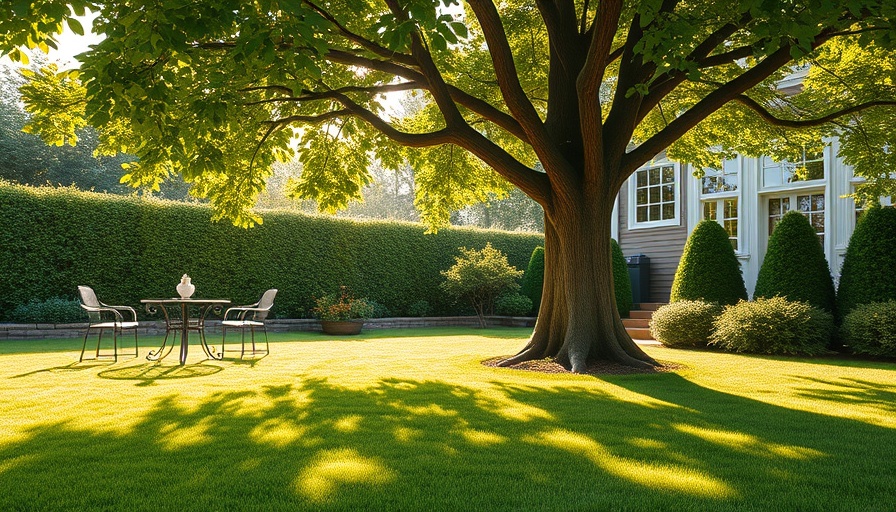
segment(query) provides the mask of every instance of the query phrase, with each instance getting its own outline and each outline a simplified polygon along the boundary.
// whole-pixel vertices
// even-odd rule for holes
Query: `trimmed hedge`
[[[878,302],[863,304],[857,307],[844,317],[841,329],[841,335],[844,342],[853,353],[879,356],[896,357],[896,301],[891,300],[886,302]]]
[[[632,289],[627,262],[621,249],[615,239],[611,239],[612,260],[615,297],[617,307],[620,317],[627,318],[633,306]]]
[[[837,297],[840,314],[844,316],[861,304],[896,300],[896,265],[896,208],[879,206],[870,209],[864,213],[850,239],[842,267]]]
[[[441,271],[453,266],[458,247],[483,248],[488,242],[507,255],[509,263],[520,268],[527,263],[534,248],[544,243],[543,236],[466,228],[449,228],[427,236],[419,224],[391,222],[357,221],[285,212],[265,212],[263,225],[247,230],[223,222],[211,223],[211,210],[206,206],[76,191],[71,189],[39,188],[1,184],[0,193],[0,277],[0,314],[7,314],[20,304],[57,297],[76,298],[76,285],[91,285],[104,302],[131,305],[141,311],[139,299],[176,296],[175,287],[183,273],[189,274],[196,287],[195,297],[225,297],[237,304],[256,302],[263,291],[273,287],[280,289],[273,312],[278,317],[308,317],[315,298],[347,286],[354,295],[374,300],[396,315],[408,314],[413,304],[427,301],[434,315],[472,314],[470,307],[456,304],[440,290]]]
[[[834,332],[833,315],[825,311],[802,302],[790,301],[782,297],[774,297],[767,299],[759,298],[752,302],[742,301],[734,305],[727,306],[714,323],[714,332],[709,343],[731,351],[766,354],[817,355],[826,353]]]
[[[670,302],[685,300],[698,300],[726,305],[734,304],[748,298],[739,263],[724,228],[712,219],[699,222],[686,242],[680,262],[675,274],[671,291]]]
[[[533,251],[523,277],[520,292],[523,295],[527,296],[532,302],[532,312],[537,314],[540,306],[543,290],[545,263],[544,247],[538,246]]]
[[[707,345],[714,329],[714,321],[722,313],[722,307],[714,303],[684,300],[662,306],[653,313],[650,323],[650,331],[654,338],[665,346],[676,347],[702,347]]]
[[[836,305],[833,281],[823,248],[815,231],[806,216],[796,211],[790,211],[784,215],[780,222],[776,225],[768,244],[768,249],[760,269],[753,297],[769,298],[781,295],[791,301],[804,302],[834,314]]]

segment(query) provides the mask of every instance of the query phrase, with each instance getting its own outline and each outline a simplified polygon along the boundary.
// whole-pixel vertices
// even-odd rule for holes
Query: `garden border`
[[[57,338],[71,338],[83,336],[88,323],[54,324],[50,323],[24,324],[0,323],[0,340],[27,340]],[[371,329],[445,327],[479,327],[479,321],[477,316],[454,316],[450,317],[399,317],[370,319],[365,321],[364,327]],[[270,319],[265,321],[268,332],[308,332],[321,331],[320,321],[314,319]],[[534,327],[535,317],[486,316],[488,327]],[[141,321],[137,331],[139,335],[160,335],[165,333],[165,322],[160,321]],[[212,333],[220,333],[221,321],[211,319],[206,321],[206,331]]]

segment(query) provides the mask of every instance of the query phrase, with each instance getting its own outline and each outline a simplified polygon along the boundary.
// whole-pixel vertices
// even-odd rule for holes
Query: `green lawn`
[[[335,339],[312,333],[274,335],[271,355],[257,361],[203,361],[198,346],[192,346],[187,366],[178,368],[174,354],[158,365],[142,359],[151,340],[143,340],[140,358],[110,363],[76,363],[81,340],[0,341],[0,510],[522,510],[894,510],[896,491],[896,364],[832,359],[800,360],[645,347],[652,356],[686,366],[675,373],[610,376],[549,375],[486,367],[479,361],[520,349],[528,332],[522,329],[434,329],[377,331],[354,338]]]

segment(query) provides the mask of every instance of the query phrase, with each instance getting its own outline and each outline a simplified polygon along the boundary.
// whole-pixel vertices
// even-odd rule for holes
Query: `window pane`
[[[707,194],[715,193],[720,191],[717,187],[717,178],[714,176],[704,176],[702,183],[702,193]],[[706,172],[708,173],[711,171],[707,170]]]
[[[660,183],[660,168],[653,168],[649,170],[649,185],[655,185]]]
[[[647,222],[648,220],[648,214],[647,207],[645,206],[640,206],[638,207],[637,208],[637,221],[640,222]]]
[[[790,197],[786,197],[781,199],[781,207],[782,213],[785,213],[791,210],[790,199]]]
[[[662,169],[663,177],[663,183],[674,183],[675,180],[674,169],[673,167],[665,167]]]
[[[781,215],[781,199],[769,199],[769,215]]]
[[[726,231],[730,237],[737,237],[737,230],[738,224],[737,220],[725,220],[724,223],[724,227]]]
[[[737,251],[738,249],[738,242],[736,238],[729,238],[729,240],[734,250]]]
[[[673,202],[675,199],[674,185],[664,185],[662,188],[662,198],[663,202]]]
[[[649,220],[654,221],[661,220],[661,213],[659,205],[653,205],[649,207]]]
[[[637,197],[636,199],[637,205],[643,205],[647,204],[648,200],[648,196],[647,191],[646,189],[638,189],[637,192]]]
[[[637,172],[637,186],[638,188],[647,186],[647,180],[648,182],[647,175],[647,171],[645,170],[641,170]]]
[[[782,185],[784,182],[782,176],[782,172],[781,168],[776,166],[776,167],[767,168],[763,169],[763,183],[765,187],[771,186],[775,186]]]
[[[675,219],[675,207],[674,203],[670,204],[664,204],[662,207],[662,219],[666,220]]]
[[[811,211],[811,204],[812,204],[810,196],[798,196],[797,198],[798,210],[803,213],[807,213],[807,212]]]
[[[728,219],[737,218],[737,199],[729,199],[724,201],[724,217]]]
[[[823,234],[824,230],[825,218],[825,213],[815,213],[810,215],[810,222],[813,227],[817,233]]]
[[[716,210],[717,208],[717,203],[714,201],[710,202],[703,202],[703,218],[711,220],[717,220]]]
[[[825,207],[825,198],[823,194],[812,195],[812,199],[815,211],[824,211]]]
[[[660,202],[660,188],[656,186],[652,187],[649,187],[649,203],[655,204]]]

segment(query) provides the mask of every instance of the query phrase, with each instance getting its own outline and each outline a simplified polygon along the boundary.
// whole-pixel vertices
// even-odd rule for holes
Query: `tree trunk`
[[[545,267],[543,292],[539,314],[532,337],[520,353],[502,362],[506,366],[528,360],[552,357],[560,364],[574,372],[584,372],[590,360],[608,360],[634,367],[650,367],[658,364],[634,343],[624,328],[616,306],[612,269],[610,230],[613,200],[595,201],[590,207],[582,206],[545,214]]]

